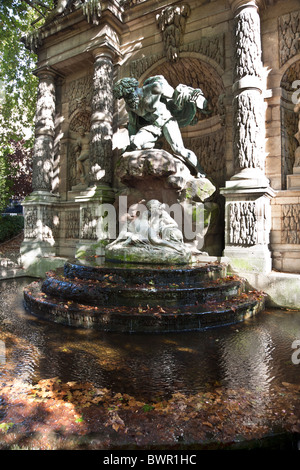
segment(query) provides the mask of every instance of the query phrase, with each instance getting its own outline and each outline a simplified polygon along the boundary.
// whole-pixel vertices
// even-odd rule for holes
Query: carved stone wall
[[[293,169],[295,158],[295,153],[297,146],[297,140],[295,139],[295,135],[297,130],[298,118],[295,112],[282,106],[281,109],[281,137],[282,135],[281,144],[282,168],[282,188],[286,190],[286,176],[293,173]]]
[[[82,216],[81,229],[80,238],[88,240],[97,240],[97,227],[98,217],[96,217],[94,211],[90,208],[87,207],[82,209]]]
[[[287,244],[300,244],[300,204],[286,204],[282,206],[282,243]]]
[[[36,238],[38,233],[37,231],[38,211],[36,207],[30,207],[25,210],[24,229],[24,237],[28,239],[32,239]]]
[[[280,66],[282,66],[290,59],[300,52],[300,9],[299,11],[291,12],[281,16],[278,20],[279,38],[279,48]]]
[[[225,137],[225,131],[222,127],[221,129],[207,135],[197,137],[185,138],[184,140],[186,147],[191,149],[198,157],[201,166],[217,187],[221,187],[225,184],[226,174],[225,151],[226,140]]]
[[[230,244],[233,245],[251,246],[257,244],[257,225],[256,202],[244,202],[232,203],[230,205]]]
[[[91,107],[93,92],[93,76],[89,74],[88,75],[72,81],[68,84],[67,91],[66,91],[68,106],[68,114],[69,118],[77,111],[84,112]]]
[[[183,37],[185,30],[186,21],[189,16],[191,12],[190,6],[186,2],[185,4],[169,6],[165,8],[158,14],[156,16],[157,23],[162,35],[164,46],[165,53],[167,60],[176,61],[179,57],[180,46],[183,44]]]
[[[65,216],[65,238],[68,239],[77,239],[79,238],[80,230],[80,224],[79,211],[77,210],[73,210],[71,211],[66,211]]]
[[[223,69],[225,65],[225,57],[224,53],[225,47],[224,33],[210,37],[203,37],[195,41],[184,44],[180,47],[180,52],[184,53],[197,53],[206,56],[214,61]],[[162,60],[166,55],[162,52],[155,53],[149,54],[147,56],[131,61],[130,66],[130,75],[138,79],[142,75],[156,63]]]
[[[24,235],[25,239],[36,239],[47,242],[52,241],[58,238],[59,234],[60,226],[60,220],[59,211],[55,208],[49,205],[41,205],[37,207],[28,206],[25,210],[25,218]]]

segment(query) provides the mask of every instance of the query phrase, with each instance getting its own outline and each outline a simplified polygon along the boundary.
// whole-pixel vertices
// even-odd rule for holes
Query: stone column
[[[90,186],[101,184],[110,185],[112,181],[112,143],[113,99],[113,52],[106,48],[100,48],[93,51],[94,59],[93,95],[92,104],[91,127],[90,158]]]
[[[32,183],[34,192],[39,191],[50,193],[52,188],[52,174],[53,160],[54,140],[55,98],[55,85],[54,83],[55,75],[51,69],[43,69],[37,72],[39,80],[37,100],[36,111],[35,134],[35,141],[33,155],[33,179]]]
[[[55,116],[55,72],[51,69],[45,68],[36,71],[39,80],[36,110],[35,133],[35,140],[33,152],[33,192],[23,201],[25,222],[24,233],[24,241],[21,247],[21,260],[24,267],[30,268],[31,264],[36,263],[38,258],[53,256],[56,254],[56,240],[59,235],[59,219],[58,210],[55,204],[59,201],[59,196],[52,193],[52,177],[54,152]]]
[[[263,83],[262,79],[263,71],[261,52],[260,19],[257,6],[255,1],[234,1],[232,5],[234,16],[234,43],[233,86],[233,108],[234,122],[233,151],[235,174],[231,179],[236,180],[252,180],[252,184],[259,187],[268,185],[268,181],[264,176],[265,162],[265,112],[264,99],[262,94],[263,88]]]
[[[109,233],[105,230],[104,215],[106,212],[107,204],[113,204],[115,199],[113,190],[111,186],[112,182],[112,171],[113,155],[112,148],[113,126],[113,60],[114,52],[107,47],[100,47],[93,51],[94,61],[93,92],[90,137],[90,156],[89,187],[78,196],[74,200],[80,204],[80,239],[76,251],[76,256],[81,257],[97,255],[103,255],[105,244],[109,242]]]
[[[267,272],[271,270],[271,256],[268,248],[271,223],[270,201],[274,194],[265,175],[265,107],[263,93],[263,69],[261,49],[260,22],[257,1],[241,0],[231,0],[231,7],[234,15],[233,22],[234,45],[233,64],[233,156],[235,173],[221,191],[226,200],[225,213],[225,246],[224,255],[229,257],[231,266],[240,272]]]

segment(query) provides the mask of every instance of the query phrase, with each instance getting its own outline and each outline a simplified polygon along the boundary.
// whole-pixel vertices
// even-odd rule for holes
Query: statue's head
[[[160,209],[162,205],[158,200],[152,199],[153,200],[149,200],[146,204],[147,209],[151,211],[149,212],[154,211]]]
[[[117,81],[113,89],[113,92],[114,98],[119,99],[124,98],[124,99],[128,105],[132,108],[136,108],[138,101],[138,97],[136,92],[138,88],[138,81],[134,78],[127,77]]]

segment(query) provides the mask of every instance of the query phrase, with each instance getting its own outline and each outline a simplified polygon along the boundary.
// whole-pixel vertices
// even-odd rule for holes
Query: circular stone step
[[[75,327],[90,328],[103,331],[135,333],[161,333],[185,331],[197,331],[212,327],[238,323],[257,314],[264,309],[264,296],[258,293],[242,294],[236,297],[218,302],[214,300],[209,301],[203,304],[180,308],[162,307],[158,305],[154,307],[126,307],[88,306],[71,301],[62,301],[46,294],[41,291],[41,282],[35,281],[24,289],[24,296],[25,306],[28,312],[41,318],[62,324]]]
[[[202,303],[210,299],[223,299],[240,294],[244,289],[244,281],[235,277],[229,277],[203,282],[198,285],[186,285],[183,281],[179,284],[173,283],[166,285],[155,285],[153,281],[148,284],[132,284],[118,283],[108,277],[105,281],[96,281],[77,279],[69,279],[63,276],[59,277],[54,273],[46,278],[42,284],[42,292],[59,299],[70,300],[88,305],[125,306],[143,306],[147,305],[154,306],[158,305],[165,306],[177,306],[192,305],[197,302]]]
[[[157,286],[161,285],[178,284],[184,283],[188,285],[199,284],[200,282],[218,279],[227,275],[227,266],[221,263],[208,263],[203,265],[158,267],[151,265],[129,264],[106,263],[97,265],[97,259],[88,259],[87,264],[83,264],[77,261],[71,262],[66,262],[63,269],[64,276],[71,279],[76,279],[115,282],[121,284],[149,284],[150,282]]]
[[[64,268],[48,273],[44,281],[35,282],[24,288],[24,302],[26,310],[39,317],[67,325],[108,331],[131,332],[163,332],[200,330],[205,328],[239,322],[257,313],[264,308],[264,297],[256,292],[245,293],[245,281],[237,276],[226,276],[226,266],[216,263],[183,267],[173,266],[160,268],[152,266],[106,264],[98,265],[96,261],[85,265],[73,262],[66,263]]]

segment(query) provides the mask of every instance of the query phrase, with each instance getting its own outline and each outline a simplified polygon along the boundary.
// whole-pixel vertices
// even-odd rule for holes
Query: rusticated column
[[[93,91],[91,125],[90,158],[90,175],[89,180],[91,186],[102,184],[110,185],[112,178],[112,139],[113,101],[113,53],[107,48],[99,48],[93,52],[95,60],[94,64]]]
[[[261,52],[260,18],[256,1],[233,1],[232,6],[234,17],[234,39],[233,92],[234,96],[233,101],[233,151],[235,174],[232,179],[255,179],[258,186],[269,185],[264,175],[265,161],[265,140],[264,99],[262,93],[263,87],[262,76],[263,70]]]
[[[54,85],[55,74],[52,70],[46,68],[36,72],[39,80],[36,110],[35,135],[35,140],[33,156],[33,192],[42,191],[50,193],[52,188],[52,179],[54,140],[55,96],[55,83]]]
[[[113,126],[113,60],[114,52],[107,47],[100,47],[93,51],[94,59],[93,91],[90,136],[90,159],[89,187],[79,195],[75,197],[75,201],[80,205],[80,238],[76,246],[76,257],[91,255],[103,256],[104,252],[104,246],[109,240],[109,233],[106,231],[103,223],[104,219],[104,209],[107,204],[114,204],[114,192],[111,186],[112,180],[112,148]]]
[[[272,265],[271,255],[269,249],[271,218],[270,202],[274,194],[265,175],[265,110],[263,94],[263,71],[260,30],[260,18],[258,10],[259,1],[241,0],[230,0],[233,13],[233,30],[234,40],[233,63],[233,156],[235,173],[221,191],[226,200],[225,207],[225,248],[223,254],[228,257],[231,267],[240,273],[245,273],[249,276],[254,273],[270,272]]]
[[[59,212],[57,204],[59,200],[59,195],[53,194],[52,187],[54,148],[55,118],[55,80],[56,74],[50,67],[37,70],[36,74],[39,79],[36,113],[35,130],[35,139],[33,155],[33,192],[23,200],[25,222],[24,233],[24,240],[21,247],[21,260],[24,267],[30,269],[39,258],[47,257],[48,258],[56,255],[56,241],[59,235],[60,221]]]

